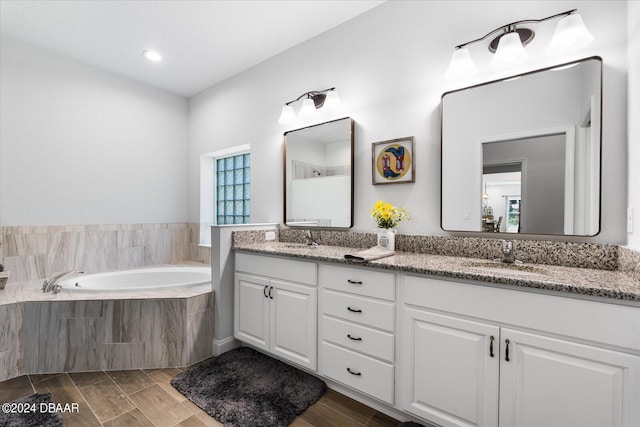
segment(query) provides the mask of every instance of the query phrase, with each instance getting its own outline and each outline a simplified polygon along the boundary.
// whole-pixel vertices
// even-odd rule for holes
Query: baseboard
[[[241,342],[236,340],[235,340],[233,336],[218,340],[214,339],[213,344],[213,356],[218,356],[224,353],[233,349],[241,346]]]
[[[372,398],[366,395],[316,373],[316,375],[326,383],[328,388],[336,391],[346,396],[385,414],[400,421],[411,421],[418,422],[426,426],[431,426],[431,424],[426,424],[425,421],[418,418],[411,417],[410,415],[374,398]]]

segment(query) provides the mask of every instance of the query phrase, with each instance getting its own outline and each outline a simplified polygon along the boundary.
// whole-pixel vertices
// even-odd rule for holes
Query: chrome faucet
[[[72,270],[67,272],[61,273],[51,278],[44,281],[42,288],[42,293],[46,293],[50,292],[57,293],[61,290],[61,286],[57,282],[63,278],[69,275],[76,274],[83,274],[83,271]]]
[[[502,253],[500,258],[493,259],[497,262],[510,263],[508,264],[516,263],[521,264],[522,262],[516,259],[514,253],[514,246],[512,241],[502,240],[501,243],[501,249]]]
[[[304,233],[304,241],[306,245],[311,246],[318,246],[318,238],[314,239],[313,236],[313,232],[310,230],[305,230]]]

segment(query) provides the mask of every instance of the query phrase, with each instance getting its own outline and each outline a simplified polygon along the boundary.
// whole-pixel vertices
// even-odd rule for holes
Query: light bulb
[[[511,32],[502,36],[499,40],[498,47],[495,53],[495,55],[491,62],[491,67],[497,68],[511,66],[519,64],[525,61],[528,56],[522,44],[519,34],[516,32]]]
[[[474,74],[478,70],[474,63],[467,48],[454,49],[449,66],[445,75],[445,78],[449,80],[459,78],[468,77]]]
[[[313,100],[310,98],[308,98],[303,101],[301,109],[299,114],[301,118],[308,118],[314,115],[316,109]]]
[[[573,13],[558,21],[554,35],[546,51],[549,54],[556,54],[565,52],[572,50],[581,48],[589,44],[595,38],[587,29],[583,22],[581,15],[578,13]]]
[[[328,111],[334,111],[340,108],[341,106],[341,102],[338,94],[337,91],[333,90],[329,92],[328,91],[326,98],[324,102],[323,109],[325,109]]]
[[[278,122],[282,124],[288,124],[293,122],[296,118],[296,116],[294,112],[292,107],[289,105],[285,105],[283,108],[280,116]]]

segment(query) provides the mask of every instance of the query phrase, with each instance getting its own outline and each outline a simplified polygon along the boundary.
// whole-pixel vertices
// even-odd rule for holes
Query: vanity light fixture
[[[289,124],[296,120],[296,115],[291,104],[301,100],[303,101],[299,114],[300,118],[308,118],[312,116],[317,109],[323,108],[327,111],[335,110],[340,107],[341,103],[335,87],[334,87],[323,90],[306,92],[295,99],[286,103],[283,108],[278,122],[282,124]]]
[[[487,49],[495,55],[491,62],[491,67],[498,68],[516,65],[525,61],[527,57],[524,47],[534,39],[536,33],[531,29],[522,27],[521,24],[535,24],[555,18],[561,18],[558,22],[555,32],[546,53],[551,54],[561,53],[569,50],[584,47],[592,41],[593,37],[585,26],[577,8],[541,19],[530,19],[513,22],[497,28],[480,38],[455,46],[450,64],[445,75],[448,80],[460,77],[467,77],[473,74],[477,69],[472,59],[467,46],[473,43],[480,42],[499,32],[501,33],[492,39]]]

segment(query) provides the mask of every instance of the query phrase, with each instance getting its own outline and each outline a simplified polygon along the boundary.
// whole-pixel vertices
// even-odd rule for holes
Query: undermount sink
[[[549,273],[546,269],[526,264],[512,263],[505,263],[486,260],[488,261],[473,261],[460,264],[464,267],[475,269],[480,269],[484,271],[493,271],[503,273],[506,271],[516,272],[519,274],[530,274],[545,275]]]
[[[308,245],[304,243],[285,243],[281,245],[281,246],[285,248],[298,249],[313,249],[317,247],[317,245]]]

